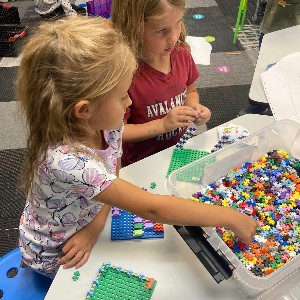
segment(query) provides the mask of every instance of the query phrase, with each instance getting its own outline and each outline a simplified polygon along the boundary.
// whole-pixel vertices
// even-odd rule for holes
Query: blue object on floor
[[[16,248],[0,258],[0,300],[40,300],[44,299],[49,288],[53,280],[45,276],[41,275],[29,268],[24,268],[20,267],[21,259],[21,253],[19,248]]]

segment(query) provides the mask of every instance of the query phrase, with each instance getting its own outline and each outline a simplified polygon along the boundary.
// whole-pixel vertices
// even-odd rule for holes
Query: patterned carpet
[[[245,30],[239,33],[237,44],[232,43],[235,24],[239,4],[239,0],[186,0],[187,11],[185,17],[188,35],[201,37],[212,36],[215,40],[212,44],[211,62],[210,66],[197,65],[200,71],[200,77],[196,82],[196,86],[200,94],[202,103],[210,108],[213,116],[207,125],[208,129],[215,127],[236,117],[239,111],[248,104],[248,96],[258,52],[258,39],[259,27],[252,22],[254,10],[254,1],[249,3]],[[0,257],[17,246],[18,234],[18,221],[24,205],[24,198],[18,190],[18,179],[20,167],[25,153],[26,139],[26,131],[23,120],[17,113],[16,103],[14,99],[14,88],[16,80],[16,74],[20,58],[0,58],[0,134],[1,138],[0,151]],[[19,12],[22,23],[28,27],[28,36],[41,21],[40,17],[34,10],[34,1],[21,1],[7,3],[19,8]],[[204,15],[202,19],[195,18],[196,15]],[[217,72],[217,70],[230,70],[229,72]]]

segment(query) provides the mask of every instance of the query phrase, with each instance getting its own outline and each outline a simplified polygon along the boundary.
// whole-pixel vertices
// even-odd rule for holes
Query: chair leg
[[[247,10],[247,6],[248,0],[244,0],[243,7],[243,13],[241,26],[241,30],[243,30],[246,16]]]
[[[236,22],[235,31],[234,33],[233,44],[237,43],[236,42],[239,28],[240,20],[241,16],[243,7],[243,1],[245,0],[240,0],[240,2],[238,14]]]
[[[238,14],[236,22],[235,31],[234,33],[233,44],[235,44],[237,40],[237,37],[240,25],[241,18],[243,11],[244,13],[244,8],[247,7],[247,0],[240,0],[240,2]],[[243,14],[243,20],[241,21],[245,21],[246,14]]]

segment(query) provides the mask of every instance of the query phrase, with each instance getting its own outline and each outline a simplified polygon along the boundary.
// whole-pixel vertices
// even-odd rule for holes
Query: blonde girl
[[[114,0],[112,8],[112,20],[113,26],[122,32],[135,55],[139,65],[138,71],[134,76],[132,85],[128,91],[133,103],[127,111],[125,117],[126,123],[123,138],[123,150],[122,165],[125,166],[151,155],[176,144],[185,132],[187,126],[192,124],[201,125],[207,122],[210,118],[211,114],[209,109],[199,103],[199,96],[195,86],[195,80],[200,76],[185,40],[186,35],[183,20],[185,9],[185,0],[140,0],[136,1],[126,0]]]
[[[116,206],[148,219],[171,224],[202,226],[224,226],[233,230],[244,242],[249,243],[254,235],[257,224],[253,219],[229,208],[206,205],[170,196],[153,195],[117,177],[122,149],[123,116],[126,109],[131,103],[127,91],[131,83],[136,64],[134,56],[117,31],[104,25],[102,20],[94,18],[72,17],[66,20],[46,25],[35,33],[24,49],[18,76],[17,96],[27,119],[29,131],[27,156],[22,177],[23,185],[27,195],[27,202],[20,223],[20,247],[25,265],[49,277],[54,278],[60,264],[65,268],[82,266],[87,260],[94,244],[104,226],[110,207]]]

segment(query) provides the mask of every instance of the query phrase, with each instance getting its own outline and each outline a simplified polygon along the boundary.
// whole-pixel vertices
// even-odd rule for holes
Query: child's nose
[[[175,45],[177,42],[179,38],[180,33],[179,31],[179,34],[177,30],[171,30],[170,32],[168,41],[173,45]]]
[[[129,95],[126,99],[125,104],[126,108],[130,106],[132,103],[132,101]]]

